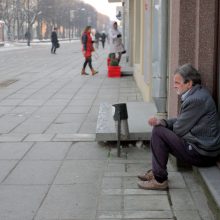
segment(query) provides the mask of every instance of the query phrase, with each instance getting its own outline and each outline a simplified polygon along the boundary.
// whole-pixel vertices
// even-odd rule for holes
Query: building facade
[[[209,89],[215,100],[220,110],[220,93],[219,88],[220,82],[219,78],[220,60],[219,52],[220,36],[220,27],[219,23],[220,19],[220,4],[218,0],[126,0],[122,0],[122,4],[124,11],[124,21],[125,43],[128,53],[127,59],[129,63],[134,69],[134,77],[145,101],[154,101],[159,112],[170,117],[176,116],[178,109],[178,98],[173,88],[173,73],[177,67],[185,63],[191,63],[198,69],[202,76],[202,83]]]

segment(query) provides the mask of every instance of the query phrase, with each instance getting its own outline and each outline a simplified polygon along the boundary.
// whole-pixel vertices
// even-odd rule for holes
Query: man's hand
[[[149,118],[148,123],[148,124],[152,126],[156,126],[160,124],[161,124],[160,118],[159,120],[157,117],[153,116]]]

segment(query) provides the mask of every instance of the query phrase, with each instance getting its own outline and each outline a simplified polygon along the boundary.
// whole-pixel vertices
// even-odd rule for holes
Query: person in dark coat
[[[105,48],[106,34],[103,32],[101,36],[101,40],[103,49]]]
[[[176,118],[164,119],[160,119],[154,116],[148,120],[149,125],[153,126],[151,140],[152,162],[152,169],[143,174],[138,175],[138,178],[142,180],[142,182],[138,182],[138,187],[145,189],[150,189],[163,190],[168,188],[168,179],[167,164],[170,153],[178,159],[178,160],[194,166],[210,166],[215,164],[220,154],[220,131],[218,114],[215,103],[209,91],[201,85],[201,77],[198,71],[190,64],[185,64],[177,69],[174,74],[174,88],[179,96],[181,97],[181,103],[180,112]]]
[[[56,54],[56,50],[59,46],[59,43],[57,35],[57,28],[55,27],[51,34],[51,40],[52,44],[51,51],[52,54]]]

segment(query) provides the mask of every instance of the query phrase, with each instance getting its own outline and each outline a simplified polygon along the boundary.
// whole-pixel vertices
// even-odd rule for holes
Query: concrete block
[[[149,117],[156,114],[156,108],[154,104],[153,103],[139,102],[128,102],[127,104],[128,118],[128,123],[130,135],[129,136],[129,140],[148,140],[150,139],[152,127],[149,126],[147,122]],[[112,105],[108,103],[101,103],[97,122],[96,131],[96,140],[99,141],[108,141],[117,140],[116,133],[115,123],[113,119],[112,112]]]

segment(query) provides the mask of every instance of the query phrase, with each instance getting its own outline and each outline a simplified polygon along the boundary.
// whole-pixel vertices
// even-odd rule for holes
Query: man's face
[[[178,95],[182,95],[183,94],[187,91],[192,88],[192,81],[190,81],[186,83],[184,83],[184,79],[182,77],[179,73],[176,73],[174,76],[174,88],[176,91]]]

